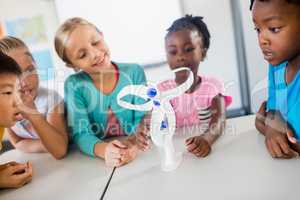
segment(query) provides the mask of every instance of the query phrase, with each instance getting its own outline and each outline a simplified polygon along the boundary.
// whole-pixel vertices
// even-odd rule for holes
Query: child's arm
[[[27,118],[32,124],[36,132],[39,136],[42,144],[49,153],[53,155],[56,159],[60,159],[64,157],[66,155],[68,143],[68,137],[65,122],[64,115],[62,111],[64,110],[63,105],[63,103],[61,103],[55,107],[52,111],[52,112],[48,114],[47,118],[46,120],[42,114],[27,114]]]
[[[212,113],[212,117],[209,126],[209,130],[203,135],[204,137],[208,142],[211,145],[216,141],[223,132],[225,125],[226,118],[226,114],[225,101],[223,96],[221,95],[219,95],[213,98],[211,107]]]
[[[65,94],[65,99],[68,115],[68,124],[70,128],[70,132],[73,140],[78,146],[81,151],[86,154],[90,156],[95,156],[101,158],[105,160],[106,165],[116,167],[120,166],[124,164],[121,160],[124,153],[126,147],[119,141],[115,140],[110,142],[105,142],[99,139],[89,127],[90,121],[87,107],[85,103],[85,97],[81,95],[80,87],[76,87],[78,83],[82,87],[80,80],[79,82],[75,77],[70,76],[66,81],[64,86]]]
[[[211,118],[208,131],[203,134],[203,135],[192,137],[186,140],[186,142],[187,150],[195,155],[199,157],[204,157],[208,155],[210,153],[212,144],[217,140],[222,133],[224,129],[226,116],[225,115],[225,100],[223,96],[221,95],[217,95],[217,96],[213,98],[211,106],[212,115]]]
[[[47,152],[47,151],[39,139],[25,139],[20,137],[15,134],[13,130],[9,129],[8,128],[8,133],[9,139],[11,143],[15,148],[25,152],[28,153],[42,153]]]
[[[146,114],[141,121],[141,122],[135,134],[136,136],[135,141],[137,145],[140,150],[145,151],[149,149],[150,147],[150,142],[151,142],[149,134],[150,128],[150,124],[151,112],[150,112]]]

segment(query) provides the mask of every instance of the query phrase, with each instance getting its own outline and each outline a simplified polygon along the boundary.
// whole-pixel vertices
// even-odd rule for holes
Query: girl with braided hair
[[[214,78],[198,75],[199,64],[205,59],[210,45],[210,34],[206,25],[201,16],[196,16],[186,15],[185,17],[175,20],[168,30],[165,39],[165,47],[167,56],[167,60],[171,70],[181,67],[187,67],[191,69],[194,77],[194,82],[189,90],[184,94],[171,100],[171,103],[174,109],[176,117],[176,127],[185,127],[193,125],[201,125],[204,129],[204,133],[198,136],[193,137],[186,139],[186,146],[187,150],[198,157],[206,157],[210,152],[213,144],[221,134],[223,130],[225,122],[225,112],[226,108],[231,102],[231,97],[224,95],[225,91],[224,86],[220,81]],[[159,89],[162,91],[171,89],[184,82],[188,78],[189,74],[185,72],[179,72],[175,74],[175,80],[168,80],[159,84]],[[145,151],[149,148],[149,143],[146,135],[138,134],[138,140]]]

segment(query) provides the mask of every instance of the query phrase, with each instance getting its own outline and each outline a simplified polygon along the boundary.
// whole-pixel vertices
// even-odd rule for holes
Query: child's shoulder
[[[35,98],[35,102],[38,108],[41,112],[44,112],[43,109],[48,108],[48,109],[45,110],[49,110],[49,108],[53,108],[54,107],[62,102],[63,100],[62,96],[55,90],[43,87],[40,87],[38,91],[38,94],[36,100]]]
[[[138,64],[134,63],[115,63],[115,62],[113,63],[117,65],[119,70],[126,73],[126,74],[137,73],[143,71],[144,71],[142,67]]]
[[[171,89],[176,87],[177,85],[175,81],[171,79],[170,80],[166,80],[158,84],[158,89],[161,91],[163,91]]]
[[[40,87],[38,90],[38,97],[42,97],[55,96],[60,96],[58,92],[55,90],[43,87]]]
[[[221,80],[215,77],[209,76],[200,76],[201,80],[201,83],[204,84],[208,84],[214,86],[223,86],[224,84]]]
[[[203,75],[199,76],[201,78],[201,82],[199,87],[197,87],[197,89],[192,93],[195,95],[201,94],[205,93],[213,96],[220,93],[220,94],[224,94],[225,90],[225,87],[223,82],[217,78],[216,77],[206,76],[201,76]]]
[[[218,79],[214,77],[204,76],[198,76],[202,79],[201,80],[202,87],[197,88],[199,89],[203,89],[203,87],[215,88],[219,89],[223,89],[224,87],[224,86],[223,82]],[[158,89],[162,91],[170,89],[175,88],[177,85],[175,81],[176,80],[171,79],[170,80],[166,80],[160,83],[159,82]]]
[[[72,82],[75,83],[73,82],[77,83],[83,80],[86,80],[87,79],[87,75],[84,71],[81,71],[77,72],[73,74],[72,74],[67,78],[65,82],[68,83]]]

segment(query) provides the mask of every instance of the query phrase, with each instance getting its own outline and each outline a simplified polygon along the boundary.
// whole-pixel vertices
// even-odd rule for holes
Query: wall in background
[[[232,38],[233,27],[230,14],[227,12],[234,12],[229,8],[230,0],[213,0],[207,1],[187,0],[183,0],[183,5],[184,13],[190,13],[204,16],[212,35],[212,47],[209,51],[208,58],[200,67],[200,71],[206,74],[210,74],[224,80],[226,84],[228,82],[227,77],[231,77],[226,73],[237,73],[231,69],[228,71],[230,65],[234,65],[236,63],[230,63],[230,57],[227,56],[228,51],[233,50],[233,46],[231,40],[237,40],[237,38]],[[266,100],[267,96],[267,78],[268,64],[264,59],[258,44],[257,37],[252,20],[250,8],[250,0],[232,0],[235,4],[234,9],[238,9],[236,12],[240,13],[241,19],[234,19],[243,26],[237,26],[235,31],[242,31],[243,47],[244,47],[243,51],[245,58],[246,70],[248,81],[248,87],[250,98],[250,108],[252,112],[256,112],[262,102]],[[234,74],[231,79],[234,83],[233,87],[239,83]],[[209,55],[212,54],[217,56],[217,60],[211,61]],[[224,61],[224,65],[220,66],[216,66],[217,61],[222,60]],[[210,68],[215,68],[211,72]],[[223,54],[219,51],[223,51]],[[232,94],[232,91],[228,92]]]
[[[44,38],[45,42],[40,43],[43,45],[38,44],[34,44],[26,42],[32,52],[38,52],[37,56],[44,60],[44,63],[40,63],[40,65],[45,65],[47,66],[38,66],[44,69],[45,67],[49,68],[48,70],[49,74],[44,74],[47,73],[47,69],[43,70],[43,75],[49,75],[50,80],[40,81],[40,84],[45,87],[51,88],[57,90],[63,96],[63,84],[65,79],[71,72],[71,70],[67,69],[64,64],[60,60],[56,54],[54,47],[54,36],[59,24],[56,12],[56,8],[54,2],[50,0],[28,0],[24,1],[16,0],[0,0],[0,23],[5,25],[8,21],[11,24],[16,24],[15,27],[17,29],[23,29],[17,26],[24,24],[32,29],[36,26],[40,27],[42,23],[42,28],[45,32],[46,38]],[[51,63],[52,67],[47,65],[49,62],[45,58],[46,54],[42,51],[36,51],[38,50],[42,50],[44,49],[48,49],[50,54]],[[34,34],[34,30],[29,30],[28,33],[22,33],[26,35],[30,34]],[[38,20],[29,21],[33,18],[38,18]],[[37,25],[33,24],[41,21],[40,20],[43,22]],[[22,30],[17,30],[17,32],[22,32]],[[53,76],[52,74],[53,70],[55,72]],[[5,30],[7,33],[9,30]],[[35,36],[31,37],[35,39]],[[6,29],[9,27],[4,27]]]
[[[214,76],[224,81],[227,86],[227,93],[234,97],[234,103],[231,109],[239,108],[241,104],[241,99],[239,89],[238,67],[233,26],[230,3],[230,0],[182,0],[180,1],[168,0],[165,6],[172,5],[170,2],[174,3],[171,9],[163,8],[167,12],[171,12],[168,24],[180,15],[187,13],[197,15],[202,15],[207,23],[212,35],[212,43],[207,58],[200,66],[200,73],[205,75]],[[54,34],[59,24],[55,2],[55,0],[28,0],[24,1],[14,0],[0,0],[0,21],[34,16],[35,15],[43,15],[45,18],[47,33],[49,40],[49,46],[53,60],[54,66],[57,70],[56,77],[56,82],[50,81],[42,83],[57,90],[63,95],[63,82],[66,76],[71,73],[58,58],[53,47],[53,40]],[[249,10],[249,1],[239,0],[239,10],[242,16],[241,20],[244,26],[238,28],[242,29],[244,36],[245,52],[251,98],[252,111],[256,111],[262,100],[266,99],[266,82],[263,81],[267,73],[267,64],[264,60],[258,45]],[[160,53],[155,52],[155,57],[152,49],[156,46],[139,44],[135,49],[141,49],[150,52],[138,63],[158,62],[163,61],[164,56],[163,45],[163,38],[160,38],[160,42],[155,42],[158,46]],[[154,68],[146,68],[145,71],[148,79],[152,82],[156,82],[173,77],[167,65]],[[139,17],[147,13],[135,8],[135,12],[129,12],[130,19],[130,23]],[[95,10],[95,12],[102,8],[92,7],[85,3],[92,0],[81,1],[87,5],[79,4],[77,0],[71,2],[72,6],[76,4],[82,6],[81,9]],[[72,11],[69,5],[57,10],[61,13],[60,20],[67,18],[64,14]],[[110,36],[105,31],[105,27],[110,26],[107,18],[101,18],[101,28],[108,37]],[[122,37],[122,32],[127,27],[122,26],[128,22],[124,20],[124,24],[119,24],[116,28],[120,30],[118,33]],[[111,49],[117,56],[121,52],[126,52],[130,49]],[[128,9],[123,9],[127,4],[122,1],[122,8],[125,13],[135,6],[132,6]],[[149,7],[148,13],[155,8],[146,3],[140,6]],[[161,35],[170,24],[166,25],[166,21],[160,27],[164,29]],[[148,30],[140,30],[140,35],[145,35]],[[153,17],[153,22],[158,23],[159,19]],[[123,36],[122,40],[133,40]],[[135,61],[135,58],[128,59],[125,61]],[[68,2],[70,0],[64,0],[59,3]],[[161,16],[164,12],[158,9]],[[149,41],[150,37],[146,37],[145,40]],[[112,1],[108,1],[112,6]],[[145,22],[140,19],[140,23]],[[146,24],[152,22],[148,20]],[[129,27],[134,27],[132,23]],[[128,29],[126,32],[134,30]]]
[[[247,66],[249,85],[250,94],[251,98],[251,108],[252,112],[256,112],[263,101],[265,101],[267,97],[267,79],[268,63],[264,60],[263,55],[260,49],[258,44],[257,37],[252,20],[251,11],[249,10],[250,4],[250,0],[244,1],[246,0],[239,0],[240,10],[242,17],[242,21],[243,27],[239,27],[243,29],[245,49]]]
[[[97,26],[104,34],[105,40],[110,48],[112,55],[112,59],[121,62],[135,62],[143,65],[161,62],[165,58],[164,43],[164,38],[165,32],[171,22],[182,14],[179,0],[130,0],[128,1],[112,0],[101,1],[97,0],[55,0],[59,22],[61,23],[71,17],[83,17]]]
[[[207,1],[191,0],[183,0],[184,13],[203,16],[206,23],[211,34],[211,46],[208,52],[207,58],[204,62],[200,64],[199,73],[202,74],[215,77],[221,80],[225,83],[226,90],[226,94],[233,96],[233,103],[230,109],[239,109],[242,107],[240,86],[240,82],[239,78],[237,57],[236,42],[234,37],[234,33],[231,7],[230,5],[230,1],[226,0],[211,0]]]

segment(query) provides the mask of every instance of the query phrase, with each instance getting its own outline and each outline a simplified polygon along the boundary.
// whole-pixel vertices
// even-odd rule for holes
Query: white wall
[[[212,35],[212,44],[208,54],[208,59],[200,67],[200,72],[214,76],[224,80],[224,77],[228,77],[232,74],[231,79],[234,83],[233,87],[238,87],[239,82],[236,78],[236,71],[227,71],[226,68],[231,65],[235,65],[235,62],[228,62],[234,54],[230,54],[230,51],[234,48],[232,40],[234,40],[232,32],[233,25],[231,20],[231,16],[228,12],[229,10],[230,0],[183,0],[183,7],[185,13],[204,16],[204,19],[207,23]],[[258,44],[256,33],[254,30],[254,26],[252,22],[251,11],[249,10],[250,4],[250,0],[235,0],[240,2],[240,12],[242,16],[242,20],[243,26],[237,28],[242,28],[245,46],[246,59],[251,100],[251,108],[252,112],[257,111],[262,101],[266,100],[267,96],[267,78],[268,64],[264,59]],[[211,61],[209,55],[217,55],[219,60]],[[228,92],[234,95],[233,97],[238,96],[238,94],[234,93],[234,88],[231,88]],[[224,60],[224,65],[220,66],[215,64],[220,60]],[[229,49],[228,51],[224,51],[224,47]],[[210,68],[214,68],[213,72],[212,74]],[[225,83],[231,82],[225,79]],[[221,49],[224,52],[220,52]]]
[[[172,21],[180,16],[181,16],[181,7],[178,0],[108,0],[104,1],[96,0],[55,0],[59,20],[61,23],[71,17],[81,17],[86,19],[96,25],[104,34],[105,40],[110,48],[112,60],[120,62],[133,62],[141,64],[150,64],[160,62],[165,59],[164,40],[164,36],[167,28]]]
[[[237,89],[239,82],[238,78],[236,77],[237,71],[227,70],[228,66],[237,65],[234,50],[234,37],[232,28],[233,26],[230,14],[231,11],[229,6],[230,0],[181,0],[183,7],[184,13],[204,16],[212,35],[212,41],[207,60],[200,66],[200,73],[205,74],[219,78],[227,83],[235,83],[226,90],[235,98],[234,106],[240,104],[235,97],[238,96]],[[53,47],[53,41],[54,33],[59,25],[54,0],[28,0],[24,1],[16,0],[0,0],[0,20],[13,19],[21,17],[29,17],[34,15],[41,14],[45,16],[46,22],[47,33],[55,67],[58,69],[57,78],[62,80],[54,83],[50,81],[50,87],[57,89],[63,94],[63,79],[69,74],[64,72],[66,69],[56,54]],[[239,0],[240,4],[240,9],[242,16],[243,28],[245,43],[245,47],[249,76],[249,83],[252,94],[252,110],[256,111],[262,100],[266,99],[266,89],[266,85],[263,81],[267,74],[267,64],[264,60],[258,45],[255,31],[253,26],[249,9],[249,0]],[[163,80],[172,76],[167,65],[162,67],[145,69],[148,79],[155,82]],[[224,77],[231,77],[225,81]],[[212,59],[212,57],[217,57],[217,59]],[[178,1],[173,0],[176,4]],[[76,0],[72,1],[76,4]],[[63,68],[63,72],[59,71]],[[217,64],[221,61],[222,64]],[[69,7],[65,10],[72,8]]]
[[[51,50],[52,59],[54,64],[55,72],[56,70],[55,76],[55,80],[41,82],[41,85],[47,87],[57,90],[63,96],[63,84],[65,78],[70,72],[60,60],[56,54],[54,47],[54,35],[59,25],[55,6],[54,1],[50,0],[0,0],[0,20],[3,24],[7,20],[13,20],[21,18],[29,18],[34,16],[41,15],[44,17],[44,22],[48,39],[48,43],[47,47]]]
[[[237,109],[241,108],[241,99],[239,78],[238,71],[238,67],[234,35],[233,28],[233,22],[231,16],[231,8],[228,0],[208,0],[204,1],[198,0],[183,0],[183,7],[184,13],[203,16],[206,23],[211,34],[211,46],[208,51],[207,59],[202,63],[200,65],[199,69],[199,73],[202,74],[215,77],[221,80],[225,83],[226,89],[226,94],[233,96],[233,102],[229,109]]]
[[[247,63],[249,84],[251,96],[251,108],[253,112],[257,111],[262,101],[266,100],[267,96],[267,78],[268,64],[264,59],[258,44],[257,37],[252,20],[251,13],[249,9],[250,5],[250,0],[240,0],[240,9],[242,16],[244,38]]]

